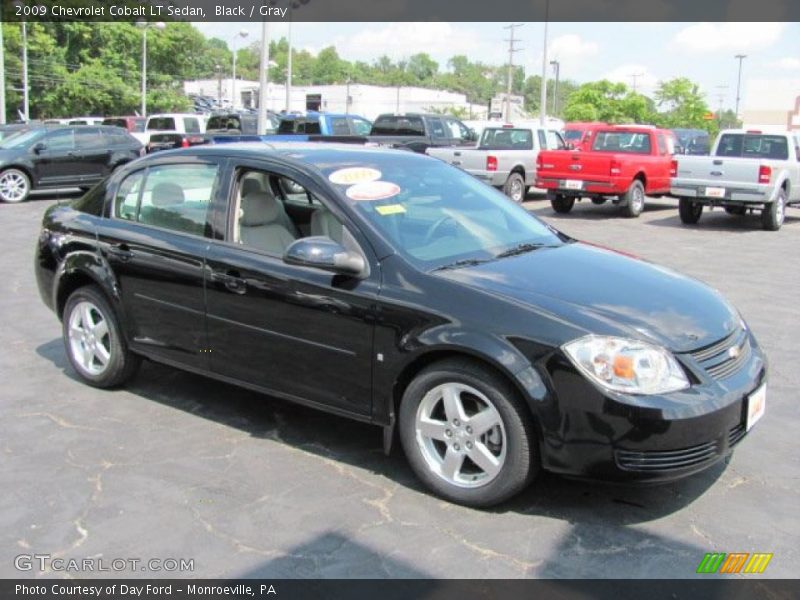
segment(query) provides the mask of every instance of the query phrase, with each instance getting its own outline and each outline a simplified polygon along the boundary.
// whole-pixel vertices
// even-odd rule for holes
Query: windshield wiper
[[[545,247],[551,247],[550,245],[542,243],[522,243],[510,249],[496,255],[495,258],[504,258],[519,255]]]
[[[487,259],[465,259],[457,261],[453,263],[444,265],[436,268],[431,271],[436,271],[456,269],[463,267],[474,266],[489,262],[495,259],[493,258],[489,258]]]

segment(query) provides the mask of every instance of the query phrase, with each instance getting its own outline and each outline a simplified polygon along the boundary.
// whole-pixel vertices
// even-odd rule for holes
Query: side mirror
[[[283,257],[283,261],[288,264],[316,268],[344,275],[355,276],[362,275],[366,270],[366,262],[360,254],[346,249],[340,244],[325,236],[317,236],[298,239],[287,248]]]
[[[34,145],[32,149],[35,154],[39,154],[43,152],[47,147],[45,143],[43,142],[39,142]]]

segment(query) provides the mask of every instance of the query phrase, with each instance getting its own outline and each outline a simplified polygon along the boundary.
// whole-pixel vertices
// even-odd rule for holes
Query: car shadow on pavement
[[[398,442],[391,456],[385,456],[382,447],[382,431],[379,427],[330,414],[145,360],[137,376],[122,390],[107,390],[104,394],[128,393],[246,433],[254,438],[268,439],[327,459],[370,471],[418,493],[428,494],[427,490],[416,478],[407,463]],[[535,483],[516,497],[490,510],[496,513],[514,512],[582,523],[617,527],[655,520],[682,509],[701,496],[724,472],[725,464],[719,464],[695,476],[659,486],[627,486],[571,480],[548,473],[541,473]],[[51,362],[68,377],[77,382],[82,382],[67,361],[62,341],[55,339],[37,347],[37,354]]]
[[[529,212],[540,217],[546,217],[557,221],[582,220],[588,220],[597,221],[611,219],[625,219],[621,212],[621,206],[615,206],[611,202],[607,202],[602,205],[594,205],[588,199],[575,203],[574,208],[567,214],[558,213],[553,210],[548,201],[546,205],[525,206]],[[677,205],[660,203],[656,204],[645,204],[643,214],[673,210],[677,217]]]
[[[760,213],[749,214],[741,216],[727,214],[723,209],[717,209],[713,211],[704,210],[699,222],[693,226],[682,223],[677,213],[670,217],[648,221],[645,225],[700,231],[705,229],[712,231],[723,231],[733,233],[744,233],[758,231],[768,234],[773,233],[762,229]],[[790,228],[800,226],[800,211],[787,211],[782,228]]]

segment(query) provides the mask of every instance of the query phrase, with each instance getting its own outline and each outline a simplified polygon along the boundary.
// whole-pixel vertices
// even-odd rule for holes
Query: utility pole
[[[292,68],[293,70],[292,59],[293,47],[292,40],[293,2],[289,6],[288,38],[288,40],[287,72],[286,73],[285,108],[287,115],[290,111],[292,78]]]
[[[269,50],[270,36],[269,27],[270,21],[265,19],[262,23],[262,29],[260,55],[259,90],[258,118],[257,120],[258,134],[263,136],[266,132],[268,116],[267,107],[268,83],[269,55]]]
[[[739,118],[740,95],[741,85],[742,67],[743,59],[748,56],[743,54],[738,54],[734,57],[739,60],[738,75],[737,88],[735,110],[735,116],[738,122]]]
[[[509,60],[507,76],[507,91],[505,101],[505,120],[509,123],[511,120],[511,103],[510,99],[512,90],[513,74],[513,57],[514,53],[521,51],[523,48],[518,48],[514,45],[520,40],[515,39],[515,29],[524,25],[520,23],[518,24],[511,24],[502,28],[505,29],[510,30],[509,38],[505,40],[509,43]]]
[[[638,78],[643,76],[645,74],[641,72],[637,72],[639,73],[632,73],[629,75],[632,79],[633,83],[633,93],[637,93],[637,80]]]
[[[716,88],[720,91],[716,94],[719,102],[718,117],[718,125],[721,130],[723,125],[722,118],[724,101],[726,97],[727,93],[725,91],[730,86],[726,85],[717,85]]]
[[[222,74],[221,65],[217,64],[215,67],[216,72],[218,81],[217,84],[217,104],[220,109],[222,105]]]
[[[560,62],[557,60],[551,60],[550,63],[554,67],[555,75],[555,82],[553,92],[553,116],[556,117],[558,113],[558,91],[560,71]]]
[[[21,24],[22,30],[22,43],[23,79],[23,110],[25,123],[30,120],[29,105],[29,91],[28,68],[28,56],[27,33],[27,23],[24,19]]]

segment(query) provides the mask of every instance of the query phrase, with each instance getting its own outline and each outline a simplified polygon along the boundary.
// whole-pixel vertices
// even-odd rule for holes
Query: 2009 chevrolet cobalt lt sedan
[[[527,487],[540,469],[594,479],[665,481],[695,473],[725,458],[766,410],[766,358],[739,313],[717,291],[672,271],[567,237],[469,175],[436,159],[402,151],[322,144],[239,144],[158,153],[127,165],[69,206],[53,206],[45,215],[35,262],[41,298],[61,318],[66,351],[76,372],[90,385],[109,388],[126,382],[146,358],[383,427],[386,451],[398,438],[417,476],[438,495],[465,505],[488,507]]]

